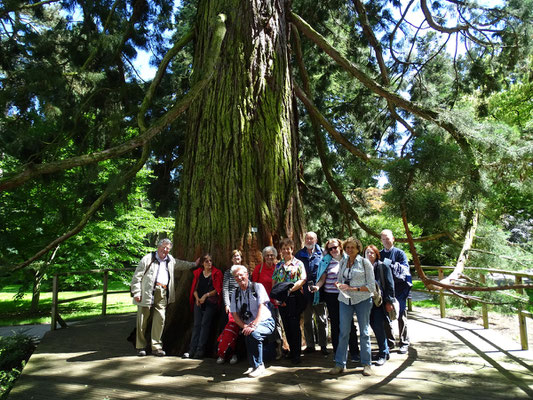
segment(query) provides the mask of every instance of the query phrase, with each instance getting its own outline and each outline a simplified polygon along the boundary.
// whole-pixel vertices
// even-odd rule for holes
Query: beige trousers
[[[137,349],[147,349],[146,332],[147,325],[152,311],[151,344],[151,350],[162,349],[162,343],[161,339],[165,321],[165,311],[167,302],[166,289],[156,285],[154,292],[154,304],[150,307],[146,307],[138,306],[137,317],[136,344]]]

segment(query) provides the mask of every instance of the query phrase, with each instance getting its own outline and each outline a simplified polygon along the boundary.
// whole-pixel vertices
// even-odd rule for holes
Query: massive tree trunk
[[[288,41],[287,4],[282,0],[204,0],[199,2],[194,67],[194,77],[201,76],[202,65],[209,56],[208,49],[212,21],[220,12],[226,15],[227,30],[214,78],[202,94],[188,109],[188,130],[174,237],[174,254],[180,258],[193,259],[206,252],[212,254],[215,266],[223,269],[227,268],[232,247],[244,250],[245,262],[252,266],[258,259],[258,253],[263,246],[276,243],[283,236],[293,237],[299,245],[303,228],[303,215],[298,187],[297,138],[294,104],[287,46]],[[172,352],[179,352],[187,340],[186,329],[190,324],[188,295],[191,279],[191,273],[183,273],[178,278],[176,304],[169,308],[166,339],[177,338],[171,346],[167,343],[166,348]]]

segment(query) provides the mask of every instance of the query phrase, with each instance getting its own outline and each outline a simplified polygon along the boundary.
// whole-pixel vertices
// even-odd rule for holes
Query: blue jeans
[[[389,349],[384,325],[386,321],[385,310],[384,303],[379,307],[373,306],[371,311],[370,318],[370,324],[376,338],[379,349],[378,358],[386,358],[387,355],[389,355]]]
[[[372,297],[356,304],[348,305],[339,301],[340,330],[339,335],[339,342],[335,356],[335,365],[344,368],[346,364],[348,349],[348,345],[353,315],[355,313],[357,318],[360,334],[360,351],[361,363],[364,365],[371,365],[371,349],[369,331],[370,312],[373,304]]]
[[[256,368],[262,364],[263,364],[263,340],[274,331],[275,326],[275,322],[273,318],[269,318],[262,321],[258,324],[256,328],[250,335],[244,336],[247,350],[247,354],[249,365],[254,368]]]
[[[189,352],[192,358],[197,353],[201,354],[205,351],[205,347],[210,333],[210,328],[215,316],[218,306],[216,303],[206,302],[203,311],[201,306],[194,305],[194,322]]]

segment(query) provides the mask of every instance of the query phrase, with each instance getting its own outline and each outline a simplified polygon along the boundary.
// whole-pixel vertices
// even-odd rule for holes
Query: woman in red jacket
[[[200,359],[204,357],[206,344],[209,336],[211,326],[221,302],[223,275],[220,270],[212,266],[212,260],[210,255],[206,254],[200,260],[199,267],[193,271],[194,277],[190,294],[190,301],[194,314],[194,323],[189,352],[184,354],[184,358],[193,358]]]

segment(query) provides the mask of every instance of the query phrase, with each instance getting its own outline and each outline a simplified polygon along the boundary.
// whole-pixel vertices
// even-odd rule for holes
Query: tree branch
[[[102,151],[70,158],[65,160],[35,165],[27,165],[24,170],[11,176],[0,179],[0,191],[11,189],[19,186],[29,180],[41,175],[52,173],[98,162],[119,156],[145,144],[164,129],[168,125],[175,121],[178,116],[182,114],[203,90],[212,77],[214,72],[215,61],[219,58],[221,44],[226,32],[225,23],[225,16],[221,14],[216,22],[215,28],[210,50],[211,58],[207,60],[203,67],[205,72],[204,76],[190,89],[188,93],[143,133],[136,137],[120,145]]]
[[[430,27],[437,31],[450,34],[462,31],[465,31],[469,29],[469,25],[458,25],[454,27],[450,28],[444,27],[439,25],[435,22],[427,4],[427,0],[420,0],[421,9]]]
[[[55,239],[34,255],[28,259],[12,268],[11,271],[15,271],[23,268],[40,258],[55,247],[57,249],[60,244],[79,233],[86,225],[90,219],[110,195],[124,185],[128,181],[134,177],[143,166],[148,158],[149,154],[149,146],[145,143],[143,150],[142,156],[134,166],[130,170],[123,174],[118,175],[109,183],[104,191],[93,203],[82,217],[80,221],[75,227],[58,238]]]

